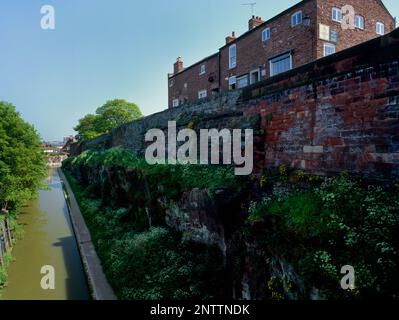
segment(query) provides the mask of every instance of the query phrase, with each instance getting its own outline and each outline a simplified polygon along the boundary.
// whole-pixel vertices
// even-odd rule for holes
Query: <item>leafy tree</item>
[[[96,128],[96,121],[98,117],[97,116],[92,114],[87,115],[81,119],[80,118],[78,125],[73,129],[78,132],[78,139],[81,140],[88,140],[93,138],[99,135]]]
[[[124,124],[143,117],[142,113],[136,104],[127,102],[121,99],[115,99],[108,102],[101,107],[97,109],[96,114],[99,115],[99,118],[96,125],[97,130],[103,132],[107,132],[112,130]]]
[[[20,116],[13,105],[9,103],[0,101],[0,209],[17,210],[20,205],[34,196],[46,175],[46,159],[41,144],[40,138],[33,126],[25,122]]]
[[[90,114],[79,120],[78,125],[73,129],[78,132],[77,136],[79,140],[87,140],[108,132],[124,124],[141,118],[143,115],[139,108],[136,104],[128,102],[122,99],[115,99],[107,102],[102,106],[96,110],[96,115]]]

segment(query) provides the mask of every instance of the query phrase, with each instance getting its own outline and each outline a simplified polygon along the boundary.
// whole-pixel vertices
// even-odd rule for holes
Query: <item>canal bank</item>
[[[72,225],[67,204],[65,200],[62,183],[57,171],[52,169],[46,181],[49,189],[39,191],[38,199],[31,201],[21,208],[19,220],[23,230],[23,238],[17,242],[12,251],[12,261],[9,266],[8,271],[7,287],[3,290],[1,299],[6,300],[90,300],[90,295],[88,286]],[[40,272],[44,266],[51,266],[54,270],[54,278],[55,286],[54,290],[44,290],[41,285],[41,280],[45,275]]]
[[[80,253],[85,269],[92,293],[94,299],[99,300],[116,300],[117,298],[104,273],[102,268],[100,259],[98,257],[89,231],[87,227],[80,209],[69,183],[61,169],[58,169],[58,173],[64,185],[68,198],[70,215],[77,241]]]

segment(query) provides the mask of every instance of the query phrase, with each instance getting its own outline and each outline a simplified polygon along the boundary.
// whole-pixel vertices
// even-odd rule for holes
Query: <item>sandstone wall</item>
[[[116,146],[123,146],[143,156],[145,149],[144,136],[147,130],[155,128],[166,129],[168,121],[175,120],[180,127],[192,126],[196,129],[207,128],[255,128],[255,166],[258,171],[266,167],[272,167],[283,164],[302,169],[309,173],[327,175],[345,171],[372,179],[394,180],[399,178],[399,29],[387,35],[370,41],[277,76],[240,91],[231,92],[202,102],[198,104],[167,110],[121,127],[106,135],[72,147],[72,155],[90,149],[104,150]]]

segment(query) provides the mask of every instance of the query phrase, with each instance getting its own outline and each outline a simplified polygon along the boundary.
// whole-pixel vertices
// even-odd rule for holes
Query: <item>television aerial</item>
[[[251,13],[252,17],[254,14],[254,10],[257,3],[255,2],[251,2],[253,3],[244,3],[241,5],[246,6],[250,6],[251,8]]]

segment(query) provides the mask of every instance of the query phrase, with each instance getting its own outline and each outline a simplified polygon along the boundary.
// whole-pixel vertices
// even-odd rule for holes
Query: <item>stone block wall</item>
[[[230,92],[197,104],[167,110],[121,127],[108,134],[93,140],[72,147],[72,153],[76,155],[85,150],[92,149],[102,150],[121,145],[143,156],[145,149],[144,137],[147,130],[155,128],[166,129],[168,121],[175,120],[179,127],[187,127],[190,123],[195,125],[195,129],[206,128],[225,128],[232,129],[252,127],[255,131],[255,165],[258,173],[262,168],[278,166],[284,164],[315,174],[326,175],[334,174],[344,171],[364,176],[369,179],[395,180],[399,178],[399,28],[388,35],[372,40],[264,81],[240,91]]]

